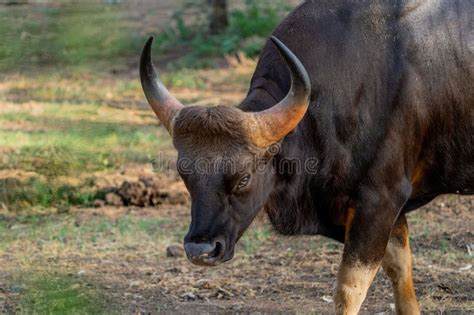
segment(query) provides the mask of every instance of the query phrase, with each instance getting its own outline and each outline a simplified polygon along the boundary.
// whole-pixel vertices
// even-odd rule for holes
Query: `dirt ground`
[[[134,307],[144,313],[151,312],[158,300],[160,310],[184,313],[202,312],[285,313],[332,313],[331,293],[341,255],[342,245],[320,237],[283,237],[270,232],[250,252],[244,250],[245,255],[238,255],[231,263],[212,269],[197,267],[190,264],[183,257],[163,259],[158,265],[147,266],[147,261],[136,261],[127,267],[136,271],[124,275],[124,283],[137,282],[150,287],[146,290],[138,286],[132,292]],[[459,198],[452,196],[446,196],[410,216],[414,257],[414,274],[418,297],[424,310],[444,313],[469,312],[474,311],[474,275],[471,264],[474,241],[472,226],[474,219],[474,197]],[[393,307],[391,288],[384,273],[380,271],[362,310],[367,314],[390,313]],[[189,203],[183,206],[167,207],[153,212],[165,212],[167,217],[186,226],[189,221]],[[252,229],[271,229],[263,213]],[[181,182],[175,183],[173,176],[171,181],[174,185],[166,184],[175,193],[186,192]],[[101,269],[114,270],[114,264],[108,267],[102,266],[96,272],[100,275]],[[124,295],[124,286],[117,286],[117,291]],[[142,212],[137,209],[131,211]]]
[[[137,288],[127,291],[134,297],[132,311],[139,309],[142,313],[153,312],[156,302],[160,304],[160,310],[182,313],[206,312],[251,313],[332,313],[331,293],[342,251],[341,245],[320,237],[283,237],[271,232],[253,250],[242,255],[242,247],[234,260],[226,265],[211,269],[192,266],[183,257],[166,258],[156,265],[147,261],[140,260],[128,265],[133,271],[124,274],[121,283],[140,283],[149,288]],[[472,269],[472,253],[474,242],[472,227],[474,220],[474,197],[459,198],[451,196],[446,196],[410,215],[412,248],[414,255],[414,275],[418,298],[425,312],[449,313],[474,312],[474,275]],[[363,306],[363,314],[391,313],[393,309],[393,297],[389,283],[384,273],[380,271]],[[189,206],[177,207],[164,207],[163,212],[175,221],[189,222]],[[263,213],[249,232],[264,227],[271,229]],[[127,296],[126,287],[115,284],[117,293]],[[114,270],[114,263],[109,266],[102,266],[95,271],[99,275],[103,269]],[[141,210],[130,210],[137,215],[141,215]],[[161,211],[148,209],[153,213]]]
[[[77,208],[61,216],[54,216],[56,221],[73,221],[78,228],[95,220],[117,221],[126,218],[138,218],[145,221],[160,220],[165,223],[160,226],[155,239],[131,240],[119,237],[113,241],[83,244],[80,250],[74,246],[74,238],[66,239],[59,245],[57,241],[39,242],[20,238],[2,251],[0,261],[3,271],[0,277],[0,304],[3,310],[15,310],[18,290],[12,279],[18,271],[18,266],[34,266],[33,270],[53,270],[84,279],[88,284],[101,292],[101,298],[109,305],[111,313],[134,314],[176,313],[183,314],[208,313],[222,313],[281,314],[304,313],[332,314],[332,289],[343,246],[322,237],[282,237],[273,232],[263,213],[257,220],[237,248],[236,257],[230,262],[215,268],[194,267],[183,257],[180,242],[189,222],[189,199],[171,202],[165,200],[154,208],[130,206],[115,207],[102,204],[95,208]],[[411,231],[411,243],[414,255],[414,278],[418,297],[424,312],[444,314],[470,313],[474,311],[474,274],[472,268],[474,197],[445,196],[409,216]],[[387,277],[380,271],[364,305],[362,314],[391,314],[393,307],[393,297]],[[173,174],[159,176],[161,193],[165,196],[170,192],[187,194],[183,185]],[[107,183],[118,183],[124,180],[134,184],[151,173],[133,168],[124,173],[111,175]],[[27,225],[21,226],[12,218],[8,228],[12,230],[33,228]],[[174,245],[174,257],[168,257],[167,248]],[[31,255],[27,264],[24,255]],[[133,193],[140,195],[137,188]]]

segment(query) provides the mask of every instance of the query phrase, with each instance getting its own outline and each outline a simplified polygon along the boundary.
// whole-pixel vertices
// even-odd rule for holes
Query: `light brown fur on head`
[[[176,118],[174,122],[173,137],[173,143],[178,150],[185,155],[207,157],[219,156],[223,155],[229,157],[236,155],[240,153],[255,154],[260,151],[252,143],[244,124],[245,115],[242,111],[236,108],[223,106],[215,107],[187,107],[182,110]]]

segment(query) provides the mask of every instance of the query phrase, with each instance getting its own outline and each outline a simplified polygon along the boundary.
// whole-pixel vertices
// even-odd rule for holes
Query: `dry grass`
[[[94,296],[115,306],[108,310],[122,313],[153,312],[160,310],[188,312],[197,308],[208,311],[241,308],[246,311],[273,312],[277,310],[287,312],[299,311],[304,312],[331,313],[332,305],[324,301],[330,297],[342,249],[341,245],[320,237],[306,237],[288,238],[275,235],[264,220],[257,221],[238,245],[236,257],[232,262],[213,269],[192,266],[183,258],[166,258],[166,246],[181,241],[189,222],[188,208],[163,206],[156,208],[77,208],[64,215],[5,216],[0,227],[0,262],[4,270],[0,282],[11,303],[4,306],[12,308],[19,303],[26,307],[32,291],[36,291],[48,278],[64,286],[85,291],[95,304]],[[472,282],[473,278],[472,270],[464,270],[473,261],[467,249],[474,241],[469,223],[474,219],[472,198],[451,200],[444,198],[433,205],[410,216],[415,266],[415,281],[419,298],[424,310],[456,312],[473,310]],[[364,306],[364,313],[390,311],[391,296],[390,287],[386,277],[380,272]],[[57,298],[53,295],[52,300],[42,296],[40,300],[46,308]],[[29,275],[28,280],[20,275]]]

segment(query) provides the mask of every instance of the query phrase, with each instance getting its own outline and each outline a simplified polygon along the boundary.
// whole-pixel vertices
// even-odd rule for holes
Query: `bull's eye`
[[[249,184],[250,178],[250,174],[248,174],[246,175],[240,179],[240,180],[237,186],[237,190],[243,189],[244,188]]]

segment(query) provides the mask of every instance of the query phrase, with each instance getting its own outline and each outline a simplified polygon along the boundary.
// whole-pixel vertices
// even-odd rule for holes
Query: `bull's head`
[[[151,60],[152,37],[145,45],[140,61],[140,73],[143,90],[150,105],[162,123],[173,137],[173,143],[178,152],[178,169],[192,198],[192,220],[184,245],[188,258],[194,263],[200,265],[213,266],[233,258],[235,244],[262,208],[274,187],[275,173],[272,157],[275,153],[274,147],[300,123],[308,108],[311,87],[309,77],[304,67],[294,54],[279,39],[271,38],[286,61],[291,74],[292,84],[289,93],[281,102],[266,110],[259,112],[245,112],[233,107],[220,106],[211,108],[199,107],[185,107],[167,91],[159,79]]]

